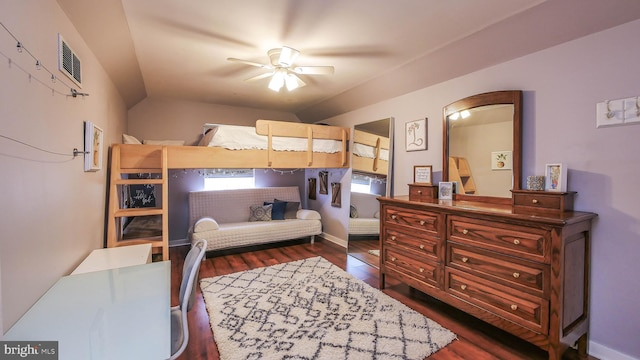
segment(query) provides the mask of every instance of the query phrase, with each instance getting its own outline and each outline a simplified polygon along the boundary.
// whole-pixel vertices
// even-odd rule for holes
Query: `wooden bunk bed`
[[[383,175],[387,175],[389,162],[389,148],[390,143],[389,138],[373,134],[359,130],[355,130],[353,136],[354,146],[352,150],[352,170],[355,172],[362,172]]]
[[[265,137],[266,149],[231,150],[226,148],[210,146],[178,146],[130,144],[114,144],[111,148],[109,198],[107,228],[107,247],[113,247],[143,243],[151,243],[155,253],[160,253],[163,260],[168,260],[168,186],[167,182],[169,169],[240,168],[349,168],[348,142],[350,133],[348,128],[267,120],[257,120],[255,130],[257,134]],[[162,235],[130,239],[123,238],[123,219],[136,216],[156,216],[161,218]],[[152,208],[124,208],[123,186],[151,184],[161,187],[161,192],[157,194],[157,206]],[[274,149],[273,143],[284,138],[293,138],[306,144],[304,151],[279,151]],[[315,142],[328,141],[339,142],[337,152],[314,152]],[[129,179],[127,175],[140,173],[157,174],[157,178],[143,179]]]

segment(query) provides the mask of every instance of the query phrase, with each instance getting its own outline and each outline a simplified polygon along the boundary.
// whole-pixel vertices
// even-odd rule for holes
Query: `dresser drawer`
[[[517,260],[512,257],[498,254],[494,252],[479,249],[453,243],[447,244],[447,256],[446,265],[478,276],[487,278],[505,285],[544,298],[548,299],[550,286],[549,282],[550,278],[549,266],[544,264],[522,260]]]
[[[384,264],[386,269],[403,273],[420,281],[428,283],[435,287],[440,287],[438,279],[439,279],[440,267],[437,263],[424,260],[418,260],[406,255],[402,249],[390,246],[384,248],[384,254],[381,255],[384,257]]]
[[[384,221],[389,224],[404,226],[431,233],[435,236],[437,236],[440,221],[441,217],[434,213],[417,211],[390,206],[384,208]]]
[[[553,215],[557,216],[566,211],[572,211],[573,209],[574,198],[575,192],[546,192],[536,191],[514,190],[513,193],[513,205],[514,213],[530,214],[537,215]]]
[[[536,332],[543,334],[548,334],[549,308],[549,301],[526,293],[515,292],[511,289],[474,276],[446,268],[445,273],[445,289],[450,294],[489,312],[511,321]]]
[[[539,262],[550,263],[550,231],[544,229],[505,224],[462,217],[450,216],[448,224],[448,240],[482,248]]]
[[[438,198],[437,190],[438,186],[437,185],[415,184],[409,184],[409,201],[426,202],[432,202]]]
[[[411,251],[417,256],[425,256],[433,258],[435,260],[438,256],[439,239],[431,236],[427,236],[426,233],[422,233],[398,227],[387,226],[389,227],[385,227],[385,233],[383,237],[386,246],[393,246],[404,251]]]

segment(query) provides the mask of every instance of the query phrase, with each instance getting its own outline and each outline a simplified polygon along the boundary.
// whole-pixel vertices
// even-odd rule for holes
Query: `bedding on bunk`
[[[354,143],[352,151],[353,154],[361,157],[370,158],[376,158],[376,148],[372,146],[367,145],[358,143]],[[385,161],[389,160],[389,149],[380,149],[380,159]]]
[[[222,147],[231,150],[258,149],[264,150],[268,148],[268,137],[266,136],[257,134],[254,127],[233,125],[218,125],[209,127],[212,128],[205,134],[199,144],[201,146]],[[307,151],[308,147],[308,142],[306,138],[300,138],[272,136],[272,146],[273,150],[282,151]],[[341,141],[324,139],[313,139],[313,152],[334,153],[343,151]]]

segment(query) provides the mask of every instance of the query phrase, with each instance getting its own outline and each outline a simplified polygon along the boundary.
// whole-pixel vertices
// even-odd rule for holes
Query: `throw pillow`
[[[250,222],[255,221],[271,221],[272,211],[272,205],[251,205],[250,208],[250,215],[249,220]]]
[[[274,202],[284,202],[286,203],[286,207],[284,217],[284,219],[295,219],[297,218],[296,214],[300,207],[300,202],[296,202],[284,201],[276,199],[274,199]]]
[[[284,220],[285,218],[285,212],[287,203],[285,202],[264,202],[264,205],[272,205],[271,219],[274,220]]]
[[[219,229],[219,225],[213,218],[209,217],[204,217],[200,219],[194,224],[194,232],[199,233],[197,232],[201,232],[215,230]]]
[[[357,209],[354,205],[350,205],[350,218],[358,218],[358,214]]]
[[[129,135],[125,134],[122,134],[123,142],[123,144],[142,144],[136,137]]]

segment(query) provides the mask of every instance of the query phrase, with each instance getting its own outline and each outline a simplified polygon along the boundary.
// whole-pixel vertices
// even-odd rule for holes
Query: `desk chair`
[[[206,240],[200,240],[192,246],[184,261],[181,286],[179,296],[179,305],[171,307],[171,355],[170,360],[173,360],[183,353],[188,343],[189,337],[187,318],[187,313],[191,308],[195,300],[196,287],[200,265],[205,254],[207,246]]]

